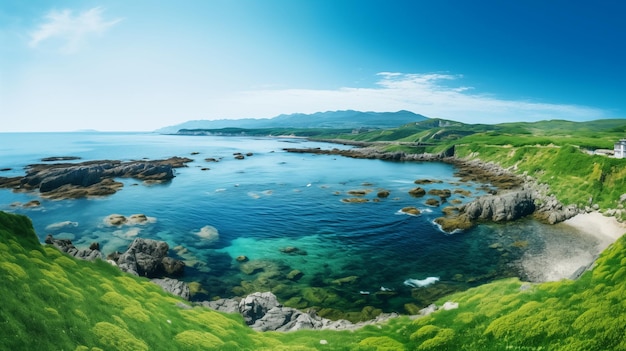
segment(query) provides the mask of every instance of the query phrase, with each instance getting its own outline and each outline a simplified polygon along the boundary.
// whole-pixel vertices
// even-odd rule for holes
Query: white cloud
[[[390,72],[377,73],[380,78],[375,88],[361,88],[345,87],[334,90],[323,90],[301,89],[246,91],[221,102],[223,106],[215,113],[222,118],[251,117],[271,117],[279,114],[296,112],[307,113],[329,110],[351,109],[369,111],[385,111],[408,110],[428,116],[455,120],[470,123],[497,123],[515,121],[532,121],[552,119],[587,120],[606,118],[606,112],[596,108],[576,105],[543,103],[534,101],[501,99],[493,95],[476,93],[471,86],[451,86],[463,77],[459,75],[434,73],[424,74],[406,74]]]
[[[114,25],[123,20],[119,18],[108,21],[104,19],[102,15],[104,10],[100,7],[96,7],[79,13],[73,16],[73,11],[68,9],[60,11],[52,10],[45,17],[46,21],[30,34],[30,40],[29,45],[34,48],[40,46],[43,42],[52,41],[60,43],[60,49],[62,52],[69,53],[77,51],[89,36],[101,34]]]

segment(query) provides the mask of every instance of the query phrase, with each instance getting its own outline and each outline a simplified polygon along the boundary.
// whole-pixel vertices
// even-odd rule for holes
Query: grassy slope
[[[567,350],[626,350],[626,299],[626,236],[619,240],[600,257],[594,270],[586,273],[577,281],[565,281],[533,285],[520,283],[517,279],[507,279],[455,294],[439,301],[438,306],[447,300],[457,301],[461,306],[455,310],[437,312],[428,317],[412,321],[407,318],[400,318],[380,327],[368,327],[356,332],[304,331],[292,333],[257,333],[246,327],[240,316],[223,314],[201,308],[183,309],[175,305],[182,300],[168,295],[147,280],[125,274],[103,262],[92,263],[73,259],[52,248],[39,245],[28,218],[0,212],[0,267],[2,306],[0,310],[0,349],[11,350],[213,350],[317,350],[514,350],[540,349]],[[322,339],[328,340],[328,345],[319,344]]]

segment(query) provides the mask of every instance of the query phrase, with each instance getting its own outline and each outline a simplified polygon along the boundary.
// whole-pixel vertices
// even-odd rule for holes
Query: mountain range
[[[394,128],[409,123],[422,121],[428,119],[428,117],[404,110],[393,112],[365,112],[350,110],[330,111],[307,114],[298,113],[294,114],[284,114],[271,118],[259,118],[204,120],[192,120],[179,124],[158,129],[155,133],[172,134],[182,129],[210,129],[233,128],[326,128],[343,129],[348,128],[352,129],[359,128]]]

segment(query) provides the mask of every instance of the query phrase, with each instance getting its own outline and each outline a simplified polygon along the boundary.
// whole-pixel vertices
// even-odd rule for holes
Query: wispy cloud
[[[334,90],[320,90],[300,89],[247,91],[231,98],[221,112],[224,117],[250,116],[255,117],[268,117],[282,113],[296,112],[311,113],[323,110],[350,109],[372,111],[385,111],[408,110],[428,116],[455,120],[470,123],[497,123],[513,121],[532,121],[552,119],[587,120],[606,118],[606,112],[601,109],[578,105],[546,103],[527,100],[514,100],[498,98],[495,94],[474,93],[475,88],[456,84],[464,77],[457,75],[435,73],[423,74],[407,74],[392,72],[381,72],[375,87],[371,88],[344,87]]]
[[[103,17],[104,10],[100,7],[97,7],[81,12],[75,15],[72,10],[67,9],[60,11],[53,10],[44,16],[45,21],[34,31],[30,35],[30,40],[29,45],[34,48],[39,46],[44,42],[52,41],[59,43],[59,47],[62,52],[71,53],[78,50],[88,37],[92,35],[99,35],[122,20],[121,18],[106,20]]]

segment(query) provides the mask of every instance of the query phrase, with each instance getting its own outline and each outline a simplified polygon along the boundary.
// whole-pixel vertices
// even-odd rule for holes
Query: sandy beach
[[[603,250],[626,233],[626,224],[618,222],[614,217],[607,217],[598,212],[591,212],[589,213],[579,214],[574,217],[563,222],[563,224],[571,226],[598,239],[600,250]]]

